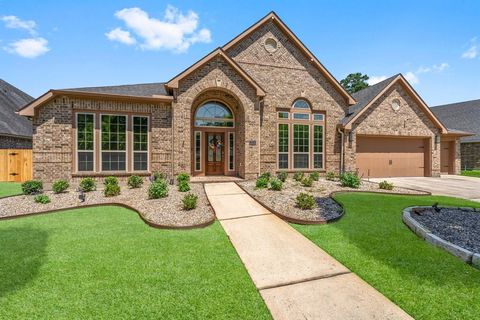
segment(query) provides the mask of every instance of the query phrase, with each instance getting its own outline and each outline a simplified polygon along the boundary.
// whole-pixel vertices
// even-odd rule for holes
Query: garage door
[[[419,138],[392,138],[378,137],[358,136],[356,149],[357,151],[357,168],[359,175],[365,178],[370,177],[391,177],[414,176],[425,176],[425,165],[426,161],[425,152],[428,140]]]

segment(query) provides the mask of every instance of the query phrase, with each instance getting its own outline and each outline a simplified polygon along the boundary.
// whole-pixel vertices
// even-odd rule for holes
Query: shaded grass
[[[465,176],[476,177],[480,178],[480,170],[470,170],[466,171],[462,171],[461,174],[461,175]]]
[[[0,319],[28,318],[98,318],[111,319],[124,318],[181,319],[269,319],[270,315],[230,242],[218,222],[207,228],[184,231],[161,230],[148,227],[131,210],[111,206],[79,209],[0,222]]]
[[[12,182],[0,182],[0,198],[7,196],[21,194],[22,192],[20,183]]]
[[[457,258],[442,250],[431,245],[419,238],[404,225],[401,218],[403,208],[414,205],[430,205],[438,201],[442,205],[479,207],[480,203],[455,198],[431,196],[426,197],[385,195],[358,193],[344,193],[335,196],[336,200],[343,204],[346,210],[345,216],[337,222],[322,226],[308,226],[292,225],[298,230],[389,298],[416,319],[476,319],[480,313],[480,271],[466,264]]]

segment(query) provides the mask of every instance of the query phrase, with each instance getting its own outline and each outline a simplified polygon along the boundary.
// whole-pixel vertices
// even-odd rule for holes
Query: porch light
[[[435,144],[438,144],[440,140],[440,139],[439,135],[435,135]]]
[[[348,136],[349,143],[350,142],[354,141],[353,140],[353,131],[349,131]]]

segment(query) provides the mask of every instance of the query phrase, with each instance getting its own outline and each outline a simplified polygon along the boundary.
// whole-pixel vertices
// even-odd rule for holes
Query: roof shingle
[[[32,125],[31,121],[24,117],[16,114],[15,112],[24,105],[34,100],[31,96],[22,91],[1,79],[0,80],[0,134],[25,137],[32,137]]]
[[[154,95],[169,95],[167,91],[164,83],[147,83],[143,84],[122,85],[112,86],[86,87],[79,88],[75,88],[61,89],[67,91],[73,91],[94,93],[107,94],[125,95],[129,96],[150,97]]]

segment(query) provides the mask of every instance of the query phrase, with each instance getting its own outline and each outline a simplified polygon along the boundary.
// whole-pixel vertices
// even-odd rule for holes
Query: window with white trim
[[[149,118],[144,116],[133,116],[133,171],[148,171],[148,142],[149,122]]]
[[[289,125],[285,123],[280,123],[282,124],[278,124],[278,168],[281,169],[288,169],[289,167]]]
[[[76,127],[77,135],[76,139],[77,143],[77,171],[85,172],[94,171],[94,141],[95,119],[94,114],[76,113]]]
[[[195,147],[194,147],[195,167],[195,171],[200,171],[202,170],[201,166],[201,162],[202,154],[201,156],[202,148],[201,144],[202,140],[202,132],[200,131],[196,131],[194,135],[195,139],[194,140]]]
[[[101,170],[104,171],[126,171],[127,130],[127,116],[123,115],[101,115]]]

